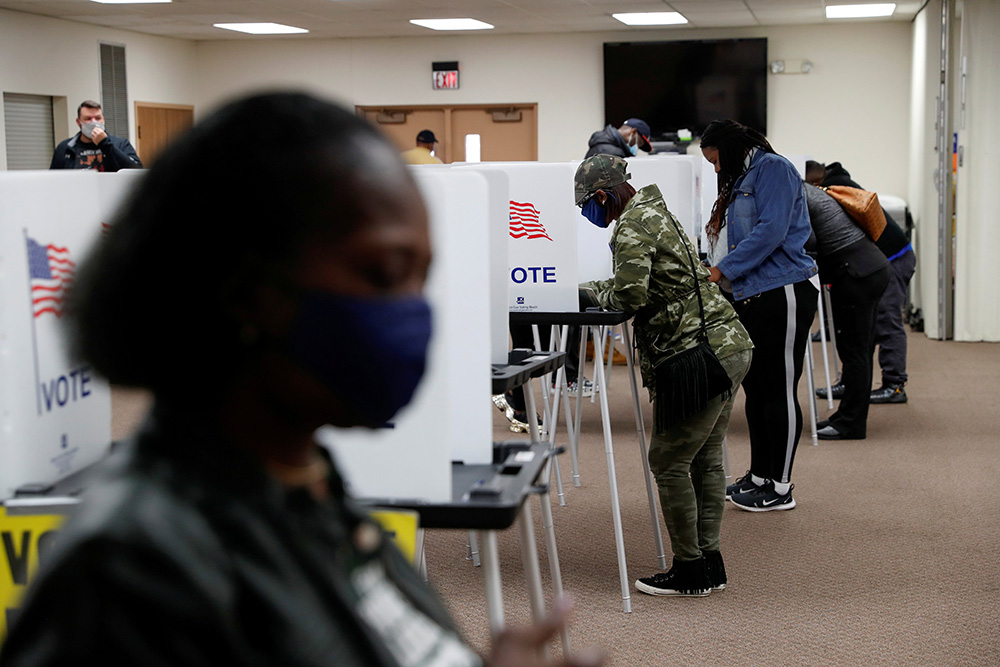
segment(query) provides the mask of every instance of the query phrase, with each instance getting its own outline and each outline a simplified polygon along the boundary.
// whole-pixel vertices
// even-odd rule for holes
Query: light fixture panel
[[[452,18],[450,19],[413,19],[409,21],[412,24],[427,28],[434,30],[445,31],[476,30],[486,30],[495,28],[492,24],[487,23],[471,18]]]
[[[684,16],[677,12],[646,12],[644,13],[618,13],[612,14],[613,18],[627,25],[634,26],[677,25],[689,23]]]
[[[859,18],[870,18],[891,16],[894,12],[896,7],[896,3],[879,3],[875,4],[833,5],[828,5],[825,9],[827,18],[834,19]]]
[[[295,34],[308,33],[309,31],[305,29],[276,23],[263,22],[261,23],[217,23],[212,25],[218,28],[250,34],[263,35],[288,34]]]

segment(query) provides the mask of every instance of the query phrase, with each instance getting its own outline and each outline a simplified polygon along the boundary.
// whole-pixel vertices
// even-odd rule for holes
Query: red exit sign
[[[433,87],[435,90],[440,89],[459,89],[459,73],[456,69],[451,71],[437,71],[433,72]]]
[[[456,61],[432,62],[432,86],[434,90],[459,89],[459,63]]]

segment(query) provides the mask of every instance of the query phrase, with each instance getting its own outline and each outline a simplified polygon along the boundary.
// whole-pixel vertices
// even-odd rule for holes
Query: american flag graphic
[[[75,271],[75,263],[71,261],[68,249],[50,244],[45,246],[27,236],[27,248],[34,318],[37,318],[45,313],[52,313],[57,317],[61,316],[65,292],[74,279]]]
[[[509,233],[512,238],[526,238],[530,239],[545,238],[552,241],[543,225],[539,221],[540,212],[530,203],[522,203],[511,200],[509,212]]]

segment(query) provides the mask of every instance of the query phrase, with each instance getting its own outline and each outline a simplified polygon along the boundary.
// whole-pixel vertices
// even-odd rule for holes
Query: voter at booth
[[[822,283],[829,284],[838,353],[843,367],[841,401],[836,411],[818,425],[817,438],[828,440],[862,439],[866,437],[873,364],[872,352],[878,304],[890,278],[889,262],[876,245],[852,219],[833,197],[816,186],[806,183],[804,187],[813,234],[806,246],[807,250],[815,253]]]
[[[429,128],[421,131],[417,134],[415,147],[403,152],[401,155],[404,161],[410,164],[443,164],[442,160],[433,154],[435,146],[438,142],[434,133]]]
[[[597,155],[582,162],[575,175],[575,198],[584,218],[602,228],[617,220],[611,240],[614,274],[612,278],[582,285],[594,291],[601,307],[634,315],[635,336],[643,382],[652,397],[657,418],[647,458],[658,485],[661,505],[673,552],[671,569],[635,581],[636,589],[649,595],[702,597],[726,588],[727,579],[720,547],[720,534],[726,488],[722,448],[734,402],[734,391],[750,367],[753,344],[730,304],[708,280],[709,271],[694,259],[696,252],[655,184],[636,190],[628,183],[627,162],[618,156]],[[711,398],[701,411],[661,427],[658,415],[669,409],[663,387],[673,379],[660,372],[670,358],[697,347],[704,337],[729,379],[731,389]]]
[[[90,100],[86,100],[79,105],[76,123],[80,130],[77,134],[63,141],[56,147],[49,169],[76,169],[95,170],[103,172],[116,172],[122,169],[137,169],[143,167],[142,163],[128,139],[109,135],[105,129],[103,111],[100,103]]]
[[[754,343],[754,359],[743,383],[751,451],[750,470],[727,488],[727,495],[737,508],[759,512],[794,509],[791,478],[794,459],[802,429],[802,414],[797,395],[811,325],[817,308],[818,285],[811,283],[819,269],[803,249],[811,230],[800,174],[790,161],[776,153],[762,133],[733,120],[716,120],[707,126],[701,138],[702,153],[718,174],[718,195],[706,228],[710,246],[723,252],[712,252],[711,281],[730,280],[736,311]]]
[[[903,311],[906,301],[910,283],[916,267],[916,255],[912,245],[900,225],[886,212],[886,227],[875,243],[888,260],[891,271],[890,281],[879,302],[875,330],[874,344],[878,346],[878,357],[882,380],[880,387],[871,391],[869,401],[874,404],[899,404],[908,402],[905,387],[908,377],[906,364],[907,350],[907,338],[903,318]],[[820,186],[840,185],[860,188],[840,162],[835,162],[828,165],[819,165],[823,168]],[[844,389],[839,383],[832,388],[833,398],[840,398]],[[820,398],[826,398],[826,387],[816,390]]]
[[[588,143],[588,150],[585,157],[590,157],[600,154],[614,155],[625,158],[637,155],[638,149],[648,153],[652,151],[650,140],[651,133],[649,125],[643,120],[636,118],[630,118],[617,128],[609,124],[602,130],[592,133]]]
[[[386,535],[347,493],[335,465],[312,436],[320,425],[378,427],[409,401],[423,376],[432,315],[422,293],[431,257],[427,215],[416,186],[394,147],[354,113],[302,93],[261,94],[230,103],[196,126],[165,152],[113,220],[109,232],[78,270],[69,316],[77,354],[115,384],[151,389],[156,403],[144,428],[108,458],[32,584],[0,654],[2,667],[54,665],[481,665],[539,665],[538,649],[565,624],[568,606],[559,602],[551,616],[532,627],[505,631],[495,638],[492,655],[483,659],[464,643],[443,604]],[[238,162],[207,174],[190,166],[241,150],[264,118],[282,129],[265,162]],[[581,655],[560,664],[589,665],[599,661]]]

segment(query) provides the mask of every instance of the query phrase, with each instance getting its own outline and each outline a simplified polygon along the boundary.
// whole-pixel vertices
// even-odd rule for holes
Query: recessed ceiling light
[[[447,31],[452,30],[479,30],[494,29],[493,25],[475,19],[467,18],[453,18],[451,19],[418,19],[410,20],[410,23],[423,27],[435,30]]]
[[[688,20],[678,12],[650,12],[648,13],[622,13],[612,14],[613,18],[625,24],[634,26],[665,25],[687,24]]]
[[[308,33],[309,31],[301,28],[274,23],[266,22],[260,23],[218,23],[213,25],[218,28],[252,34],[289,34]]]
[[[865,18],[891,16],[894,12],[896,5],[895,3],[882,3],[876,4],[838,5],[826,6],[826,17],[831,19],[844,18]]]
[[[90,0],[93,2],[104,4],[148,4],[171,3],[173,0]]]

